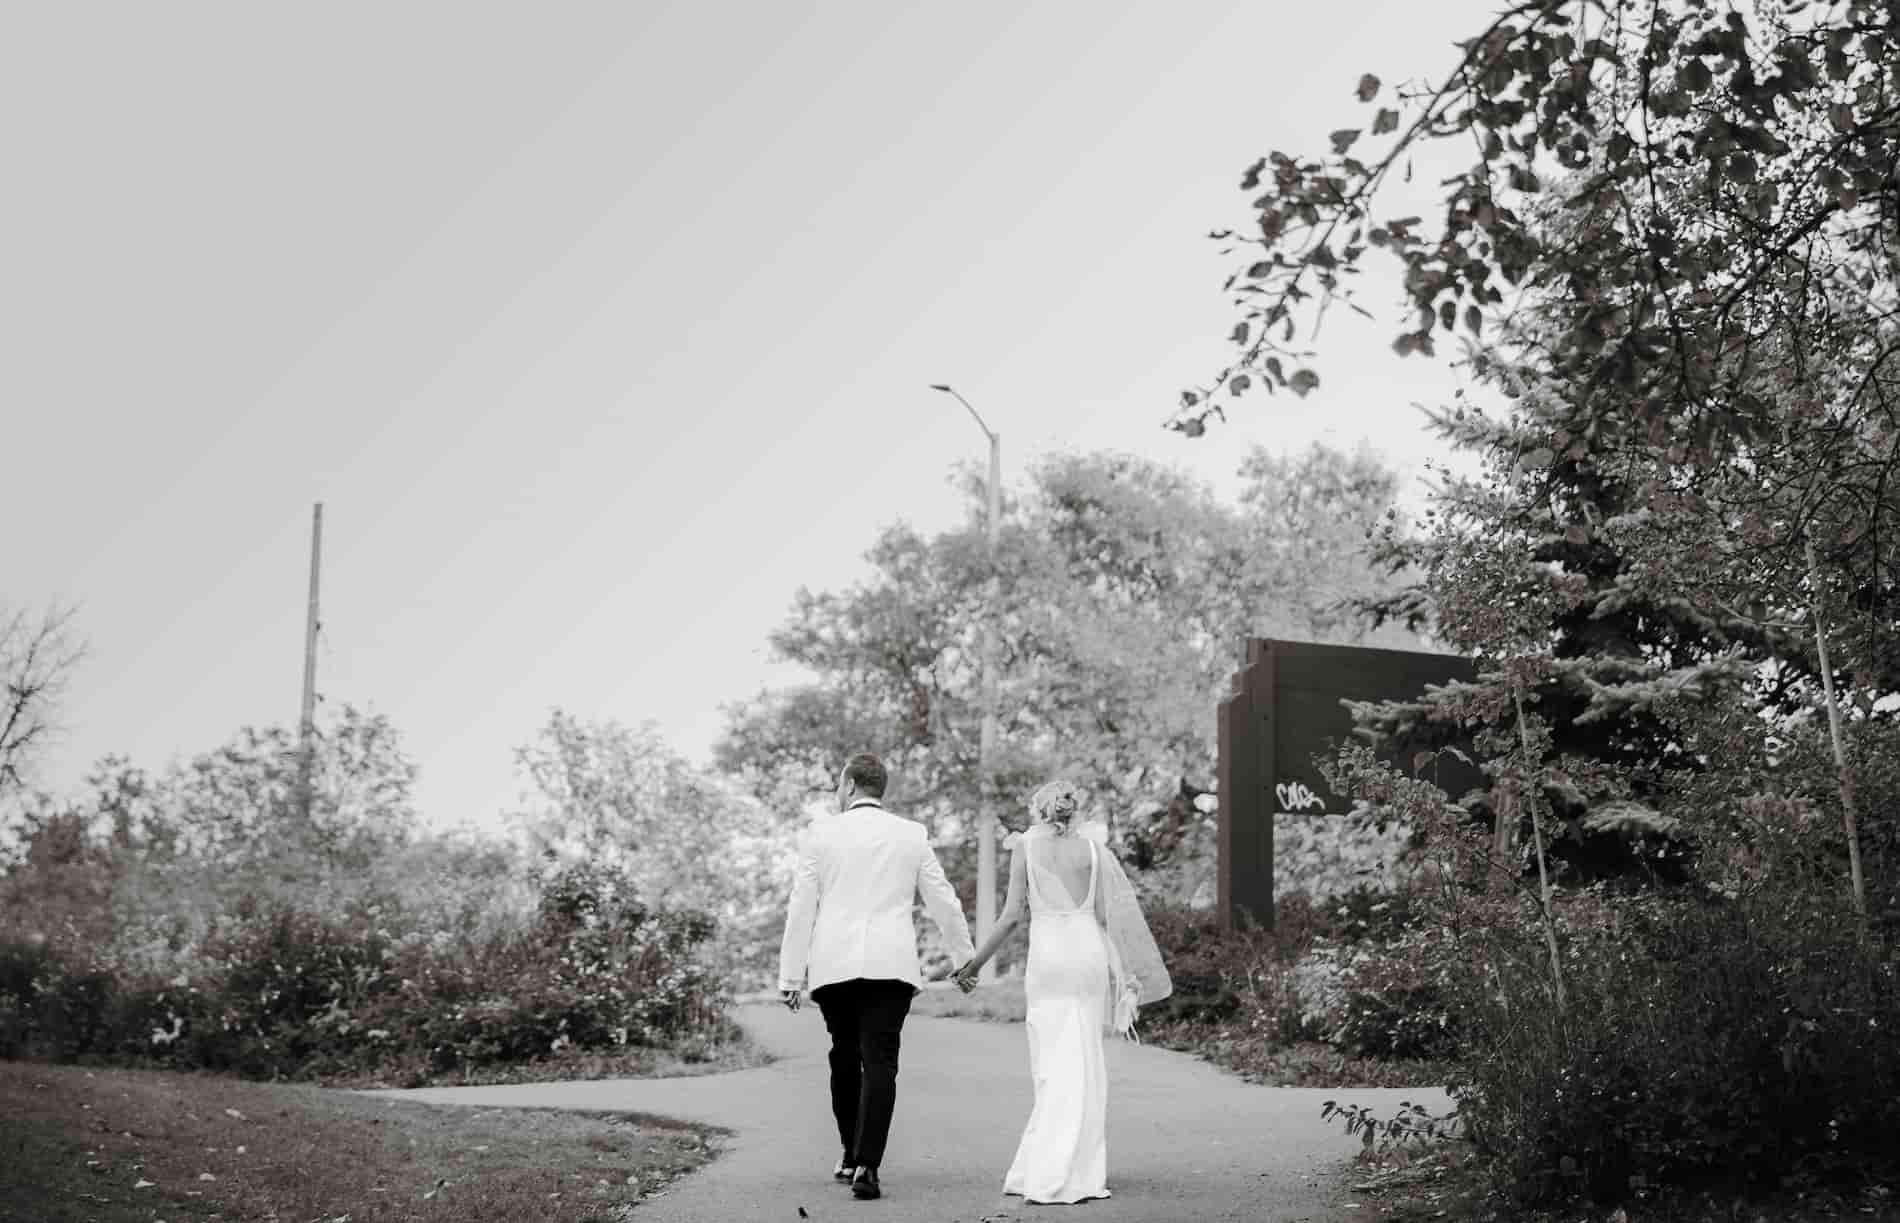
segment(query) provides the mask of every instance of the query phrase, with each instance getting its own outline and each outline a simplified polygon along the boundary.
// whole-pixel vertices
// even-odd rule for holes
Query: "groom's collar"
[[[852,802],[846,809],[847,811],[856,809],[867,806],[882,807],[881,799],[869,797],[860,797]]]

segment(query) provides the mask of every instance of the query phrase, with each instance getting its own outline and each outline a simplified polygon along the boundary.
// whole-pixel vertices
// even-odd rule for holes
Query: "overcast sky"
[[[1239,172],[1269,148],[1322,152],[1329,129],[1367,121],[1351,90],[1366,69],[1391,81],[1440,73],[1495,7],[1489,0],[1245,2],[500,4],[35,4],[14,9],[0,53],[0,226],[1,598],[15,605],[72,602],[89,649],[40,781],[65,791],[108,751],[150,766],[219,745],[244,724],[294,723],[299,699],[311,505],[325,503],[321,693],[390,715],[422,769],[418,800],[434,823],[490,822],[518,793],[510,756],[558,705],[584,717],[657,721],[678,748],[701,757],[720,727],[719,706],[793,677],[765,649],[798,588],[848,585],[879,528],[899,518],[936,529],[960,518],[950,467],[983,454],[982,434],[931,382],[953,382],[1004,436],[1006,474],[1056,449],[1133,450],[1226,482],[1247,447],[1369,442],[1411,473],[1434,451],[1411,404],[1443,399],[1451,374],[1387,352],[1390,330],[1329,317],[1318,394],[1253,399],[1198,443],[1160,429],[1179,390],[1219,367],[1234,316],[1219,285],[1230,267],[1206,231],[1246,219]]]

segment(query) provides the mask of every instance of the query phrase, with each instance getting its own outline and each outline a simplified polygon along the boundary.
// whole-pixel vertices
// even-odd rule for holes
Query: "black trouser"
[[[833,1041],[829,1055],[831,1100],[846,1161],[867,1168],[880,1168],[893,1113],[902,1027],[914,995],[913,987],[904,981],[858,978],[826,985],[812,991]]]

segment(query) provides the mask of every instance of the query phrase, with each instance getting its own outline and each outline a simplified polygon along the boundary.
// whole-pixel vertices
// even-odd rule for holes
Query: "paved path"
[[[825,1033],[815,1005],[792,1015],[777,1006],[743,1005],[738,1018],[780,1060],[767,1067],[705,1077],[421,1089],[399,1093],[409,1098],[454,1104],[641,1112],[710,1123],[735,1131],[716,1160],[637,1212],[648,1223],[798,1222],[800,1205],[813,1223],[840,1220],[951,1223],[1064,1217],[1065,1207],[1033,1207],[1001,1194],[1001,1180],[1032,1103],[1023,1030],[1019,1024],[914,1017],[905,1025],[896,1116],[883,1169],[884,1198],[862,1204],[829,1178],[837,1143],[826,1092]],[[1436,1089],[1274,1089],[1247,1084],[1193,1057],[1109,1039],[1109,1181],[1114,1197],[1067,1209],[1088,1223],[1119,1221],[1346,1220],[1357,1215],[1338,1194],[1338,1174],[1356,1146],[1337,1124],[1322,1124],[1319,1105],[1327,1098],[1371,1104],[1386,1114],[1407,1098],[1440,1112],[1448,1103]]]

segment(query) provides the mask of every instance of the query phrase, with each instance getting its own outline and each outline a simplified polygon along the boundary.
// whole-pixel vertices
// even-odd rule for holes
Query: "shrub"
[[[1171,1000],[1160,1005],[1158,1017],[1173,1022],[1218,1023],[1239,1015],[1268,978],[1277,980],[1283,968],[1281,927],[1271,932],[1243,918],[1231,929],[1223,929],[1216,912],[1156,904],[1145,914],[1175,988]]]
[[[1300,1000],[1300,1028],[1349,1056],[1389,1059],[1447,1058],[1456,1053],[1460,1028],[1450,978],[1457,970],[1456,951],[1440,932],[1417,929],[1404,932],[1386,942],[1322,943],[1299,962],[1293,974],[1294,988]]]
[[[1772,1187],[1783,1179],[1892,1165],[1900,1116],[1900,990],[1891,961],[1858,936],[1856,923],[1831,899],[1776,897],[1773,902],[1654,898],[1620,903],[1610,928],[1576,933],[1565,950],[1569,1003],[1561,1017],[1549,1002],[1534,946],[1507,947],[1497,958],[1500,990],[1467,991],[1469,1040],[1459,1111],[1500,1187],[1521,1200],[1545,1200],[1582,1192],[1607,1203],[1653,1186],[1714,1182],[1741,1187]]]
[[[211,918],[203,937],[174,949],[149,940],[139,955],[90,957],[77,945],[0,941],[0,1055],[135,1060],[265,1078],[309,1078],[398,1067],[439,1072],[532,1060],[564,1052],[681,1044],[703,1057],[708,1038],[730,1031],[723,1014],[726,991],[702,957],[715,926],[701,914],[649,911],[615,873],[581,869],[556,873],[538,881],[537,905],[511,922],[462,922],[458,931],[390,930],[404,915],[390,898],[358,896],[325,913],[288,899],[245,895]]]

